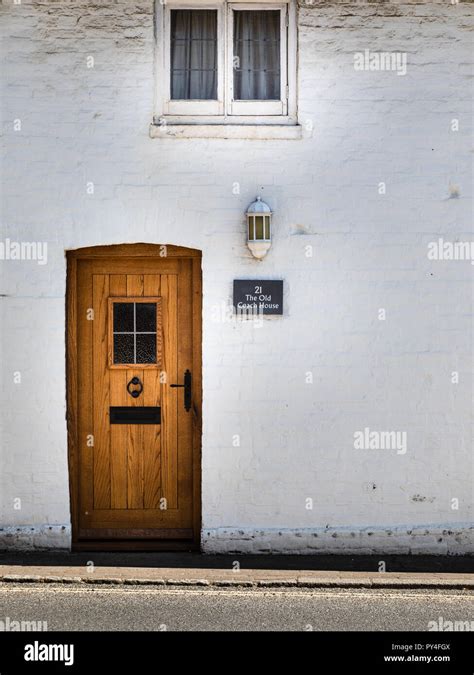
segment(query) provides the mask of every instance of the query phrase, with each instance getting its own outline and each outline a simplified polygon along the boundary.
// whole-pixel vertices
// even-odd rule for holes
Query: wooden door
[[[112,548],[175,548],[197,543],[199,538],[199,474],[200,415],[200,259],[196,255],[184,256],[181,249],[139,245],[84,250],[70,255],[69,277],[74,277],[68,296],[68,334],[72,333],[68,354],[71,375],[69,405],[75,408],[70,420],[70,437],[75,434],[70,455],[74,530],[73,539],[76,548],[111,548],[105,542],[115,542]]]

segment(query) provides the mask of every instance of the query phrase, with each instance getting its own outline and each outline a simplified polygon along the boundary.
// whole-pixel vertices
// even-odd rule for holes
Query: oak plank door
[[[75,344],[68,343],[68,362],[76,351],[76,376],[69,379],[77,390],[69,393],[68,407],[77,406],[69,426],[77,425],[73,452],[70,456],[72,490],[73,540],[75,548],[191,548],[199,539],[198,465],[200,380],[199,348],[192,341],[201,339],[195,323],[200,301],[200,259],[195,257],[121,255],[105,257],[83,254],[74,261],[75,307],[68,307],[68,332],[75,333]],[[186,396],[184,385],[186,370],[192,373],[191,407],[185,408]],[[127,252],[127,247],[102,247]],[[74,303],[70,292],[68,304]]]

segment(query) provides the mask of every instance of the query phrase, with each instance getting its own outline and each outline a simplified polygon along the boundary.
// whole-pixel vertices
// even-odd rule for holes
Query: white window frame
[[[191,114],[210,115],[218,115],[224,113],[224,76],[225,62],[221,46],[223,42],[224,24],[224,4],[221,2],[211,3],[169,3],[165,3],[164,20],[164,38],[165,43],[164,56],[164,83],[165,91],[164,114],[187,115]],[[181,9],[199,9],[203,10],[210,9],[217,11],[217,100],[187,100],[171,99],[171,11]]]
[[[278,3],[262,0],[248,0],[241,2],[222,0],[156,0],[155,87],[155,105],[154,124],[162,126],[164,122],[171,124],[265,124],[292,125],[297,124],[297,55],[296,0],[284,0]],[[277,9],[282,12],[281,29],[281,99],[277,101],[233,101],[233,11]],[[218,62],[217,101],[199,100],[170,100],[170,11],[174,9],[216,9],[218,13]]]
[[[233,3],[228,4],[227,31],[227,73],[226,86],[228,94],[228,115],[286,115],[288,106],[287,71],[287,51],[288,3],[275,4],[269,3],[262,3],[257,5],[253,3]],[[277,9],[280,13],[280,100],[235,100],[233,95],[234,79],[234,29],[233,12],[244,10],[264,11]]]

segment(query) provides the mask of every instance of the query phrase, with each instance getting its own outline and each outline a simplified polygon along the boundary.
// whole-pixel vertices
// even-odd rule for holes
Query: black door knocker
[[[127,386],[127,390],[130,395],[134,398],[135,398],[139,397],[143,390],[143,385],[141,381],[138,377],[134,377],[128,382]],[[133,385],[138,385],[138,388],[132,390],[131,387]]]

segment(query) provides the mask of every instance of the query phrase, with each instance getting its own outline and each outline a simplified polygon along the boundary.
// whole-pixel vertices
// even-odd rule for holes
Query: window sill
[[[150,124],[150,138],[173,138],[234,139],[265,140],[298,140],[302,138],[302,125],[274,124],[259,125],[251,124],[168,124]]]

